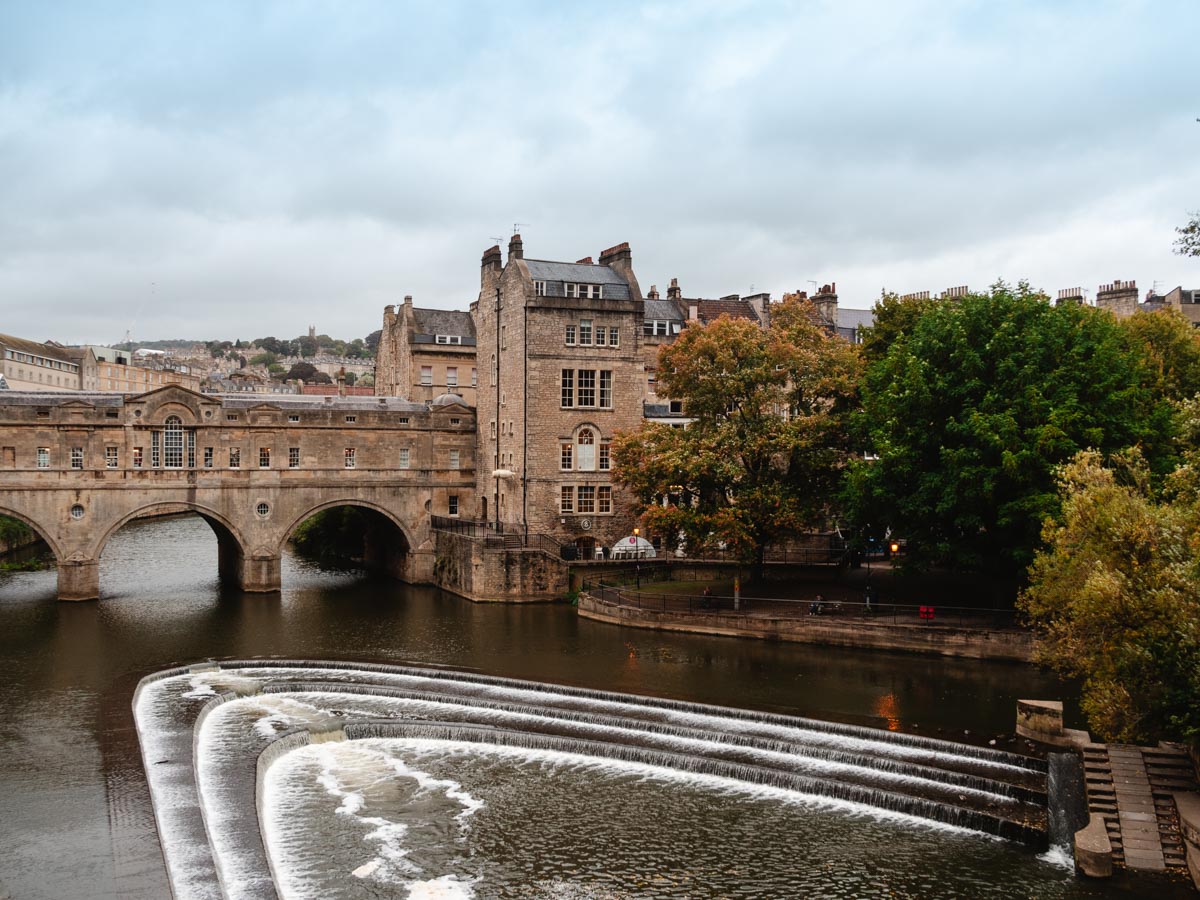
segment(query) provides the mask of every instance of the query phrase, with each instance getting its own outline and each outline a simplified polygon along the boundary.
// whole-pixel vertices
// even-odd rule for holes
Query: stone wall
[[[476,602],[519,602],[561,599],[568,589],[567,563],[539,550],[484,547],[484,541],[437,530],[435,537],[433,580],[437,586]]]
[[[1033,658],[1034,640],[1032,633],[1021,631],[974,629],[924,624],[897,624],[874,621],[841,622],[821,617],[772,617],[730,612],[699,613],[654,611],[622,606],[602,600],[588,593],[581,593],[578,602],[579,614],[583,617],[617,624],[651,629],[756,638],[831,646],[902,651],[933,655],[1031,662]]]

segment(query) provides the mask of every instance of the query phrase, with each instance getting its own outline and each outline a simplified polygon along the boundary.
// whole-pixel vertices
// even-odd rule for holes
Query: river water
[[[280,596],[243,595],[217,585],[216,539],[199,518],[187,517],[130,524],[112,539],[102,562],[100,602],[67,605],[54,601],[54,572],[0,575],[0,894],[0,898],[158,898],[170,896],[131,712],[132,690],[145,673],[207,659],[300,658],[451,666],[471,672],[814,717],[978,742],[1012,729],[1017,696],[1058,697],[1068,690],[1051,676],[1029,666],[895,655],[624,629],[579,619],[568,605],[480,606],[436,590],[322,571],[286,555]],[[885,816],[809,804],[790,797],[549,754],[471,753],[425,741],[400,741],[354,749],[390,771],[415,771],[454,788],[416,804],[429,815],[410,830],[414,846],[403,851],[445,873],[411,896],[596,897],[679,896],[1120,897],[1142,895],[1147,884],[1083,884],[1062,865],[1007,842],[944,828],[923,828]],[[297,871],[312,874],[287,896],[329,896],[365,835],[339,809],[360,775],[353,760],[320,748],[297,756],[279,771],[277,789],[297,798],[274,828]],[[412,796],[369,782],[398,820],[413,816]],[[401,879],[391,893],[376,880],[344,896],[410,896]],[[1165,898],[1183,889],[1155,882],[1153,891]]]

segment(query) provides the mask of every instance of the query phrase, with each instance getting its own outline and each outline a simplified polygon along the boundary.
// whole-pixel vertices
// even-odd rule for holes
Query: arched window
[[[579,431],[577,438],[577,469],[581,471],[594,471],[596,467],[595,444],[595,434],[590,428],[584,428]]]
[[[183,468],[183,445],[184,441],[182,421],[178,416],[170,416],[165,421],[163,441],[164,461],[164,466],[170,468]]]

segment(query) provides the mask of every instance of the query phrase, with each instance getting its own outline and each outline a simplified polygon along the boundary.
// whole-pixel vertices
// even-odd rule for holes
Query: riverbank
[[[777,610],[763,611],[651,609],[621,603],[620,592],[597,593],[581,591],[578,600],[578,614],[584,618],[636,628],[749,638],[871,650],[889,650],[940,656],[1022,662],[1033,662],[1035,639],[1031,632],[1018,628],[986,628],[938,624],[924,619],[914,623],[862,618],[846,619],[808,615],[806,608],[798,604],[790,614],[782,614]]]

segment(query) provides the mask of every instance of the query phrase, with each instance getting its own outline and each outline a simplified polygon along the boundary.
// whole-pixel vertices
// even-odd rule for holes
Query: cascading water
[[[387,762],[377,774],[346,787],[338,778],[342,750],[321,751],[322,769],[307,780],[337,800],[338,821],[356,820],[364,832],[357,839],[390,849],[353,868],[357,878],[398,877],[414,865],[399,848],[402,834],[420,835],[423,825],[410,821],[412,807],[428,803],[429,785],[440,785],[456,803],[469,794],[451,777],[420,774],[403,753],[434,753],[438,767],[495,757],[576,765],[583,760],[656,779],[674,772],[696,784],[735,785],[859,811],[877,810],[913,823],[923,820],[1045,846],[1045,779],[1039,761],[984,748],[807,719],[433,669],[306,662],[223,662],[217,670],[174,672],[142,682],[134,707],[176,896],[276,897],[279,859],[295,841],[260,835],[261,827],[291,834],[269,797],[293,796],[295,783],[267,774],[293,756],[302,763],[306,746],[330,739],[369,750]],[[193,746],[190,774],[178,765],[161,766],[159,756],[176,756],[187,741]],[[419,787],[400,804],[390,793],[398,771]],[[211,865],[202,854],[177,850],[201,840],[211,848]],[[286,867],[289,889],[301,896],[294,866]],[[362,814],[363,806],[372,804],[387,813]],[[194,790],[195,807],[180,798]],[[318,803],[306,793],[301,805]]]

